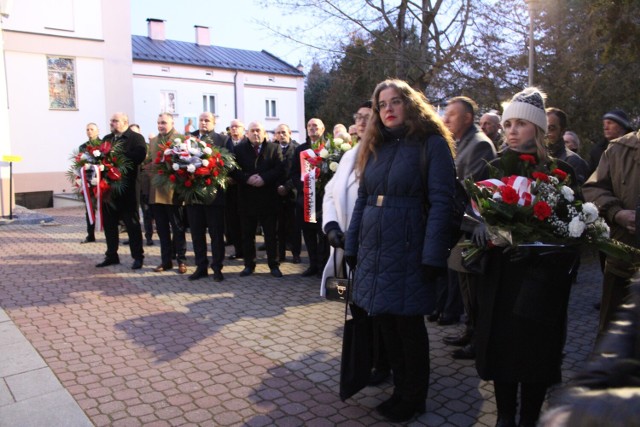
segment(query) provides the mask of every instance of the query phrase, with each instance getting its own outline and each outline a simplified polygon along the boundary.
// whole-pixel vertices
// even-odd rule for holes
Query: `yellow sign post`
[[[10,212],[9,219],[13,219],[12,217],[13,199],[14,201],[12,186],[12,166],[13,162],[18,162],[22,161],[22,157],[17,155],[2,155],[2,162],[9,162],[10,172],[9,202]]]

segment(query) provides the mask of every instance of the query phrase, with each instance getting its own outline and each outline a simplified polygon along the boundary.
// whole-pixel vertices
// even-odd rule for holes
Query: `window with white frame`
[[[203,112],[209,112],[215,115],[216,115],[216,95],[214,94],[204,94],[202,100],[203,98]]]
[[[266,113],[266,118],[276,118],[277,116],[277,107],[276,109],[277,104],[275,99],[266,99],[265,101]]]

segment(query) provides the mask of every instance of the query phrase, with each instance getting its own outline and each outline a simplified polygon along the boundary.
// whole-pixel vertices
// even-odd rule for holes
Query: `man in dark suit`
[[[121,219],[124,223],[128,233],[131,255],[134,260],[131,269],[138,269],[142,268],[144,256],[142,241],[142,233],[139,215],[139,207],[137,181],[139,167],[146,157],[147,147],[143,136],[128,129],[129,120],[126,114],[119,112],[113,115],[110,120],[111,133],[105,136],[103,141],[108,141],[121,150],[123,155],[131,161],[132,165],[131,169],[121,177],[126,187],[120,195],[112,194],[111,199],[102,203],[104,232],[107,245],[107,249],[104,260],[95,267],[103,267],[119,263],[118,248],[119,244],[118,225]]]
[[[209,204],[201,204],[191,203],[186,206],[188,220],[190,228],[195,257],[196,271],[189,276],[189,280],[195,280],[208,276],[208,264],[206,235],[207,229],[211,242],[213,281],[218,282],[224,280],[222,272],[225,249],[224,243],[225,195],[223,189],[218,189],[214,200]],[[199,130],[191,133],[192,135],[209,144],[219,149],[224,148],[232,152],[233,148],[232,141],[214,131],[215,123],[215,116],[209,112],[203,112],[199,117]]]
[[[300,263],[301,241],[301,231],[296,221],[296,189],[291,176],[291,171],[295,149],[300,145],[295,141],[291,140],[291,132],[289,126],[285,124],[281,124],[274,130],[275,140],[280,146],[283,156],[283,160],[285,164],[285,173],[283,177],[282,182],[277,189],[280,200],[276,224],[278,241],[278,254],[280,263],[286,261],[286,248],[288,242],[291,246],[291,250],[294,264]]]
[[[260,122],[252,122],[249,126],[246,140],[235,146],[235,156],[240,170],[234,171],[233,176],[238,184],[239,211],[242,227],[244,262],[245,268],[239,275],[243,277],[253,274],[255,267],[255,232],[258,222],[262,225],[266,248],[268,263],[272,277],[282,277],[277,258],[276,220],[279,198],[277,191],[277,187],[281,180],[284,173],[284,164],[279,146],[266,141],[266,133],[263,126]]]
[[[88,123],[86,127],[86,134],[89,140],[79,146],[79,152],[84,152],[88,147],[99,143],[99,129],[95,123]],[[91,222],[88,212],[84,214],[85,216],[87,228],[87,235],[84,240],[79,243],[83,244],[95,242],[95,222]],[[93,206],[94,216],[95,218],[95,206]]]
[[[231,178],[229,184],[225,192],[225,231],[227,238],[227,243],[234,246],[234,253],[228,257],[231,260],[243,258],[242,241],[242,233],[238,209],[238,187],[236,182]],[[245,127],[242,121],[234,118],[228,127],[229,135],[228,140],[231,144],[232,150],[235,154],[235,147],[246,139],[245,134]]]

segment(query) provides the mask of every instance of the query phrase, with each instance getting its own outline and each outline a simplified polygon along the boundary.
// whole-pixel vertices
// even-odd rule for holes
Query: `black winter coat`
[[[112,133],[106,135],[102,141],[109,141],[113,144],[117,144],[125,157],[131,161],[132,165],[131,169],[122,177],[125,185],[125,190],[120,195],[112,197],[110,201],[118,208],[128,210],[136,209],[139,205],[139,196],[138,177],[140,166],[144,161],[147,155],[147,145],[143,136],[131,130],[128,129],[114,142],[115,135]]]

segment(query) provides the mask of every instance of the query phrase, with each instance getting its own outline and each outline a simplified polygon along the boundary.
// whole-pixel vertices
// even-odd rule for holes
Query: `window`
[[[216,113],[216,95],[210,94],[204,94],[202,100],[203,98],[203,110],[201,111],[208,112],[209,112],[215,115]]]
[[[49,109],[66,110],[77,110],[76,99],[75,68],[75,59],[71,58],[52,56],[47,56],[48,85],[49,93]]]
[[[266,101],[265,99],[266,113],[266,117],[269,118],[277,118],[276,100],[272,99],[267,99]]]

